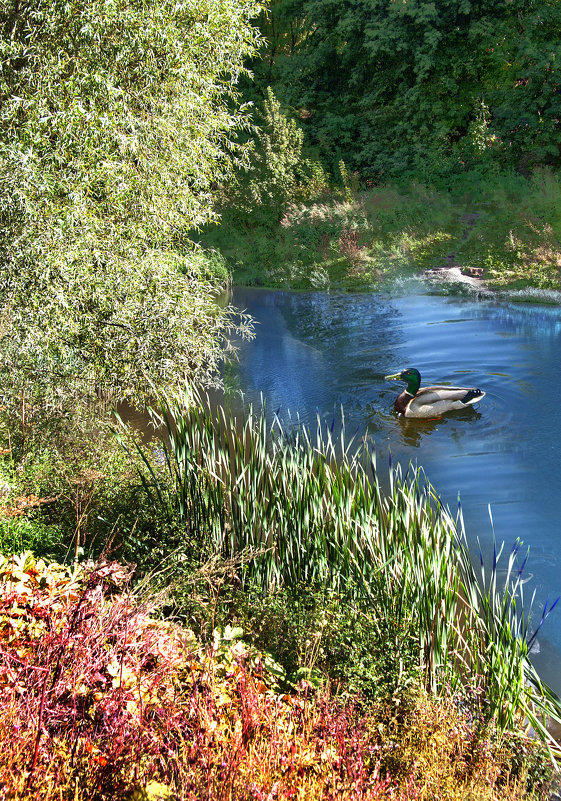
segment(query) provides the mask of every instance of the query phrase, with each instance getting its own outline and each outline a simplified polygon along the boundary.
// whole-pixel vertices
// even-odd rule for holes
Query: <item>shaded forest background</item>
[[[392,0],[331,1],[279,0],[260,13],[258,24],[263,43],[259,53],[246,62],[252,74],[241,79],[242,97],[251,104],[254,130],[242,139],[250,147],[250,160],[216,196],[223,228],[205,227],[201,241],[222,254],[237,283],[299,289],[370,289],[395,276],[455,263],[497,287],[534,285],[544,288],[559,288],[561,218],[558,212],[561,192],[558,176],[561,96],[558,79],[560,3],[517,0],[497,2]]]
[[[270,85],[284,108],[298,120],[307,151],[317,156],[333,175],[342,159],[349,171],[357,171],[363,183],[416,178],[445,181],[460,171],[492,164],[495,169],[510,168],[526,174],[537,165],[559,166],[561,94],[558,69],[560,49],[561,8],[556,1],[502,0],[498,2],[395,0],[277,0],[258,20],[266,45],[259,58],[250,63],[255,77],[246,96],[264,95]]]

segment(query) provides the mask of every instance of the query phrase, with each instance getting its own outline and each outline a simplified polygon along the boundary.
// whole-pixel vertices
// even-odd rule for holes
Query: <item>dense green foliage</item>
[[[254,65],[261,86],[271,85],[281,101],[299,114],[309,145],[316,148],[333,171],[341,158],[366,179],[394,176],[447,174],[484,161],[525,168],[538,164],[559,164],[561,95],[557,74],[561,5],[554,0],[433,0],[360,0],[351,4],[337,0],[280,0],[272,3],[270,15],[262,18],[262,29],[269,43],[261,65]]]
[[[259,126],[256,132],[256,144],[255,153],[246,172],[240,175],[233,189],[227,192],[224,203],[225,211],[230,207],[241,224],[251,226],[257,223],[278,225],[287,203],[295,194],[297,181],[295,171],[300,161],[303,135],[296,123],[281,113],[280,106],[271,89],[268,89]]]
[[[212,187],[225,178],[244,153],[234,142],[235,132],[248,123],[238,104],[236,85],[246,57],[253,52],[259,36],[250,23],[261,7],[252,0],[187,0],[181,3],[132,0],[44,0],[38,4],[9,0],[0,10],[0,321],[2,341],[2,381],[5,403],[14,395],[22,408],[31,401],[44,407],[69,406],[68,397],[86,399],[100,394],[134,398],[147,388],[147,378],[164,385],[183,380],[184,376],[209,376],[215,366],[231,314],[214,303],[217,280],[203,255],[194,251],[188,232],[213,218]]]

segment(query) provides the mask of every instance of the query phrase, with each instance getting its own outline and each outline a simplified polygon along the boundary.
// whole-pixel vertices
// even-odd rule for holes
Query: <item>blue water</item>
[[[246,311],[256,319],[256,339],[242,344],[234,379],[248,401],[259,403],[262,394],[268,408],[315,426],[316,414],[327,420],[338,419],[343,405],[347,432],[369,433],[374,440],[380,467],[387,462],[390,450],[394,462],[421,464],[444,502],[455,510],[460,495],[469,543],[476,553],[478,539],[485,554],[492,554],[493,536],[509,548],[518,537],[530,548],[528,596],[535,589],[538,614],[547,598],[550,604],[561,592],[561,408],[561,307],[434,294],[420,283],[399,294],[302,294],[244,289],[235,290],[233,303]],[[393,414],[393,401],[402,386],[383,377],[409,365],[420,370],[424,384],[444,383],[479,387],[488,393],[478,406],[431,421],[402,420]],[[546,680],[561,690],[561,602],[543,628],[534,660]]]

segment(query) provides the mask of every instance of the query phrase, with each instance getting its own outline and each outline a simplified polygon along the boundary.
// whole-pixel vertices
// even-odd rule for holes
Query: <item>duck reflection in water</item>
[[[456,427],[454,424],[459,421],[464,422],[472,421],[481,419],[482,415],[474,408],[471,407],[453,414],[453,417],[446,417],[429,419],[409,418],[400,415],[396,417],[404,444],[413,447],[418,447],[424,438],[432,434],[443,426],[453,425],[454,427],[450,434],[456,439],[461,439],[468,434],[469,429],[462,427]]]

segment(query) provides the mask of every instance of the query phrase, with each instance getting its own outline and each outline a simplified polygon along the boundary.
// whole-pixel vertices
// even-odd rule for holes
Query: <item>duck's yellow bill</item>
[[[398,380],[402,374],[398,373],[397,374],[387,375],[384,377],[386,381],[387,380]]]

